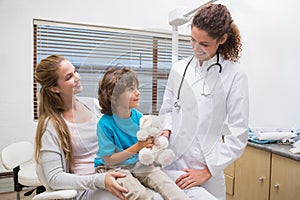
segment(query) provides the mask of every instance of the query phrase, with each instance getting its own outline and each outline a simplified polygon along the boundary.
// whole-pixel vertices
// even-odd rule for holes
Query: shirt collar
[[[216,63],[217,61],[217,54],[212,58],[203,62],[201,66],[200,67],[200,62],[196,59],[194,57],[194,60],[195,72],[196,75],[199,74],[203,76],[204,76],[206,72],[208,67],[211,65]],[[221,61],[221,56],[219,53],[219,64]]]

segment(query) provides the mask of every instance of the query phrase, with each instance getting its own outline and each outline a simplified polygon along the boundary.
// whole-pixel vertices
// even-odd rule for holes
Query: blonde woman
[[[40,179],[45,186],[53,190],[68,189],[74,189],[79,190],[76,198],[81,200],[86,199],[94,200],[103,199],[125,199],[123,195],[128,190],[116,183],[116,178],[121,178],[126,176],[116,172],[98,174],[95,172],[94,163],[94,158],[98,149],[98,145],[96,131],[97,123],[101,115],[97,100],[90,98],[79,99],[75,96],[82,91],[79,75],[75,68],[68,60],[61,56],[57,55],[52,55],[42,60],[37,66],[35,77],[37,81],[41,86],[40,93],[39,118],[36,133],[35,143],[36,147],[35,152],[35,156],[37,164],[37,172]]]

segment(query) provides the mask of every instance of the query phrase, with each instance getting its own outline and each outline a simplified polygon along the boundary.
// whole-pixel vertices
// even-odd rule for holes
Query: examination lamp
[[[169,13],[169,23],[172,27],[172,63],[175,63],[178,59],[178,27],[182,25],[187,23],[190,19],[190,16],[197,10],[203,6],[217,1],[218,0],[210,0],[206,2],[195,8],[189,9],[185,9],[184,7],[178,8],[175,9],[170,12]]]

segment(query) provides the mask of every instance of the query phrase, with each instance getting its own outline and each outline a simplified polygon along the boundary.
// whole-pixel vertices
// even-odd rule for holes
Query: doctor
[[[192,21],[191,30],[191,44],[194,52],[193,56],[175,63],[171,69],[164,96],[163,104],[159,113],[165,116],[167,121],[163,135],[170,138],[170,146],[174,151],[176,155],[176,159],[174,163],[169,166],[166,170],[181,170],[182,174],[176,175],[169,173],[179,187],[186,190],[191,190],[196,187],[201,186],[220,200],[226,200],[225,182],[223,170],[234,161],[240,157],[247,143],[248,117],[249,110],[248,89],[247,77],[240,67],[237,63],[241,50],[241,39],[239,31],[236,25],[233,21],[230,13],[224,5],[216,4],[210,4],[197,11]],[[222,138],[224,132],[228,133]]]

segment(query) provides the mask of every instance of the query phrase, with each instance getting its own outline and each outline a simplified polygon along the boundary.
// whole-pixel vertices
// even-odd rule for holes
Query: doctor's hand
[[[188,189],[195,186],[198,186],[204,183],[211,178],[212,175],[211,174],[207,166],[203,169],[199,170],[194,169],[190,169],[186,168],[181,171],[187,172],[186,173],[180,176],[175,182],[181,189]]]
[[[111,173],[107,173],[105,177],[105,189],[107,190],[115,196],[122,200],[125,200],[125,198],[123,194],[121,193],[126,193],[129,191],[126,188],[121,186],[116,180],[118,178],[122,178],[126,176],[127,175],[116,172],[109,172]]]
[[[170,137],[171,131],[166,129],[162,131],[164,132],[161,133],[161,136],[163,136],[167,138],[168,139]]]

